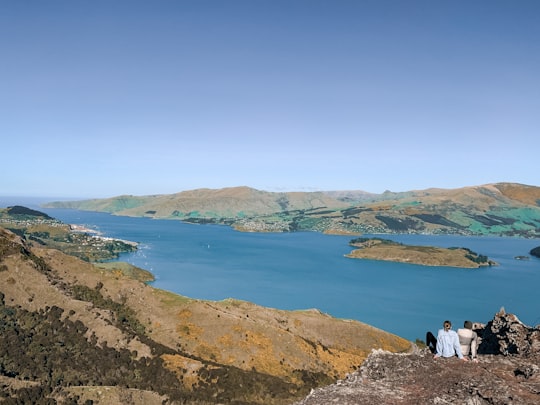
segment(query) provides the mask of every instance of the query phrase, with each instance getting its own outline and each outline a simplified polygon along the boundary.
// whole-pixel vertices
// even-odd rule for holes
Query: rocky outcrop
[[[463,362],[456,358],[435,360],[428,349],[419,349],[409,354],[394,354],[381,350],[374,350],[363,364],[360,369],[334,384],[324,388],[314,390],[303,400],[295,405],[326,405],[332,403],[343,405],[364,404],[398,404],[402,405],[435,404],[501,405],[506,404],[540,404],[540,327],[530,327],[524,324],[514,315],[501,310],[486,326],[477,330],[481,339],[479,350],[478,362]]]
[[[507,314],[503,307],[481,332],[482,342],[479,347],[479,353],[483,354],[531,356],[540,354],[540,326],[534,327],[530,327],[522,323],[515,314]]]

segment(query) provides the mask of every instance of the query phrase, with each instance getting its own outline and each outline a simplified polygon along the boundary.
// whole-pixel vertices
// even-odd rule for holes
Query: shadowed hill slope
[[[106,199],[48,203],[46,207],[69,208],[108,212],[119,215],[142,216],[157,218],[177,219],[191,222],[228,224],[241,231],[262,232],[266,231],[283,232],[306,230],[333,233],[416,233],[540,237],[540,187],[509,183],[492,184],[454,189],[431,189],[398,193],[386,192],[380,195],[351,191],[276,193],[261,191],[246,187],[229,188],[216,190],[202,189],[182,192],[177,194],[139,197],[122,196]]]
[[[89,399],[106,403],[123,402],[122,398],[131,398],[129,403],[187,403],[286,404],[307,394],[311,388],[328,384],[358,368],[373,348],[402,352],[411,348],[408,341],[359,322],[334,319],[317,311],[279,311],[232,299],[219,302],[194,300],[156,289],[115,271],[108,271],[56,250],[33,245],[10,232],[0,228],[0,379],[2,386],[0,397],[24,403],[45,403],[53,399],[67,403],[83,403]]]

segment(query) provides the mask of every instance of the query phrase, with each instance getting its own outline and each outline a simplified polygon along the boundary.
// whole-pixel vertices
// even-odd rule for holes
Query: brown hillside
[[[279,193],[263,191],[247,187],[232,187],[220,189],[209,189],[205,188],[180,192],[174,194],[139,197],[123,196],[100,200],[90,200],[75,202],[60,202],[48,204],[48,206],[74,208],[110,212],[120,215],[135,216],[151,216],[157,218],[181,218],[200,215],[207,218],[218,217],[234,218],[243,216],[266,215],[291,210],[306,210],[324,207],[335,209],[347,207],[347,203],[336,199],[322,192],[287,192]]]
[[[525,185],[509,183],[499,183],[494,185],[502,194],[509,198],[520,202],[524,204],[540,206],[540,187],[529,186]]]
[[[290,312],[266,308],[232,299],[219,302],[194,300],[153,288],[118,271],[108,271],[55,250],[27,245],[11,232],[0,229],[0,299],[2,306],[0,328],[0,374],[11,381],[3,394],[20,398],[25,395],[35,398],[71,396],[95,400],[110,391],[110,398],[146,398],[141,403],[155,399],[158,404],[164,397],[171,403],[211,403],[286,404],[306,394],[311,388],[329,383],[356,369],[374,347],[394,351],[406,351],[410,346],[410,342],[359,322],[334,319],[315,310]],[[21,380],[36,382],[36,387],[20,388],[16,383]],[[130,387],[138,392],[127,391],[122,387]],[[115,387],[106,391],[102,387]]]
[[[305,192],[293,192],[279,193],[256,190],[248,187],[239,187],[220,189],[198,189],[175,194],[140,197],[121,196],[103,200],[90,200],[75,202],[55,202],[45,205],[52,208],[71,208],[110,212],[121,215],[174,219],[198,223],[213,223],[230,225],[237,230],[248,232],[278,232],[315,231],[340,234],[401,233],[517,236],[522,237],[538,237],[540,226],[540,187],[509,183],[498,183],[454,189],[434,188],[396,193],[388,191],[377,195],[357,191]]]

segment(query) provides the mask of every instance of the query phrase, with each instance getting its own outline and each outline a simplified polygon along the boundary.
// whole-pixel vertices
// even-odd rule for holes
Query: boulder
[[[540,329],[537,327],[530,327],[521,322],[515,314],[507,314],[503,308],[502,308],[487,325],[484,329],[477,331],[482,340],[478,350],[479,354],[511,355],[513,354],[525,356],[540,352]]]

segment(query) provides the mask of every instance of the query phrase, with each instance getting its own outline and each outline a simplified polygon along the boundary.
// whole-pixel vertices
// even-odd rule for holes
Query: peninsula
[[[66,224],[39,211],[33,210],[23,206],[13,206],[5,208],[0,208],[0,226],[37,245],[57,249],[69,255],[75,256],[87,262],[105,262],[117,259],[121,253],[137,251],[137,243],[135,242],[105,237],[93,230],[81,225],[71,224]],[[149,280],[153,279],[149,273],[139,269],[130,268],[129,272],[134,272],[144,279]],[[121,269],[115,265],[117,269]]]
[[[357,248],[345,256],[347,257],[361,259],[381,260],[430,266],[441,266],[467,268],[478,268],[484,266],[497,265],[493,261],[466,248],[445,248],[429,246],[420,246],[406,245],[386,239],[376,238],[357,238],[350,241],[350,245]]]

